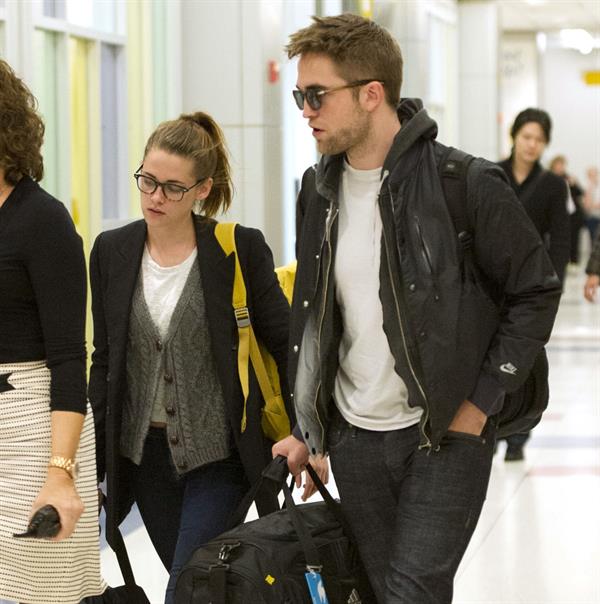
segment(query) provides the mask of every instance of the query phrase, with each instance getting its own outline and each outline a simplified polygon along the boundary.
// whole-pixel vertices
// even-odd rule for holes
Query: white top
[[[339,189],[340,204],[337,247],[334,272],[337,299],[343,319],[343,333],[339,351],[339,365],[334,388],[335,401],[343,417],[352,424],[368,430],[383,431],[407,427],[418,422],[422,412],[421,408],[410,408],[407,403],[408,395],[406,385],[394,370],[394,360],[383,327],[383,312],[380,296],[380,278],[382,223],[378,203],[381,169],[357,170],[346,163]]]
[[[179,299],[197,255],[197,251],[195,247],[190,255],[180,264],[168,267],[162,267],[153,260],[146,245],[145,247],[142,260],[143,292],[147,307],[154,322],[159,331],[161,338],[166,337],[172,315]]]

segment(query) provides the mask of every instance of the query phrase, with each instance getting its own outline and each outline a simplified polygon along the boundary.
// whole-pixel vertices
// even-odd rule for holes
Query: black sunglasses
[[[315,86],[309,87],[304,91],[297,89],[292,91],[293,96],[297,105],[300,110],[304,109],[305,100],[314,111],[320,109],[322,103],[321,98],[325,95],[329,93],[344,89],[362,86],[374,81],[380,82],[383,86],[384,81],[373,79],[365,79],[352,82],[344,85],[331,88],[328,89]]]

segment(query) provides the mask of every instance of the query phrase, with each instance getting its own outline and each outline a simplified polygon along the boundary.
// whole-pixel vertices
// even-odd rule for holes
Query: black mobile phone
[[[18,534],[14,534],[13,537],[18,538],[34,537],[39,538],[48,538],[56,536],[59,532],[61,528],[60,518],[58,512],[54,506],[50,505],[46,505],[35,512],[31,519],[25,532]]]

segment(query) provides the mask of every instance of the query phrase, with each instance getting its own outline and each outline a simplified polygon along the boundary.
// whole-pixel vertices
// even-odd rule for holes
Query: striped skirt
[[[43,361],[0,365],[0,376],[9,375],[0,381],[4,386],[0,392],[0,598],[31,604],[77,604],[85,597],[102,593],[105,588],[100,572],[97,490],[93,417],[89,405],[83,428],[77,458],[81,469],[75,486],[86,508],[74,532],[68,539],[58,542],[36,539],[15,539],[12,534],[23,532],[27,526],[32,504],[45,481],[51,450],[51,426],[49,402],[50,373]]]

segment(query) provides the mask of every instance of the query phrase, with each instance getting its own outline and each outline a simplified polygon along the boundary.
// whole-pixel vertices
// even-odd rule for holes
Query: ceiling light
[[[561,29],[559,35],[561,46],[578,50],[581,54],[589,54],[595,46],[595,41],[590,33],[583,29]]]

